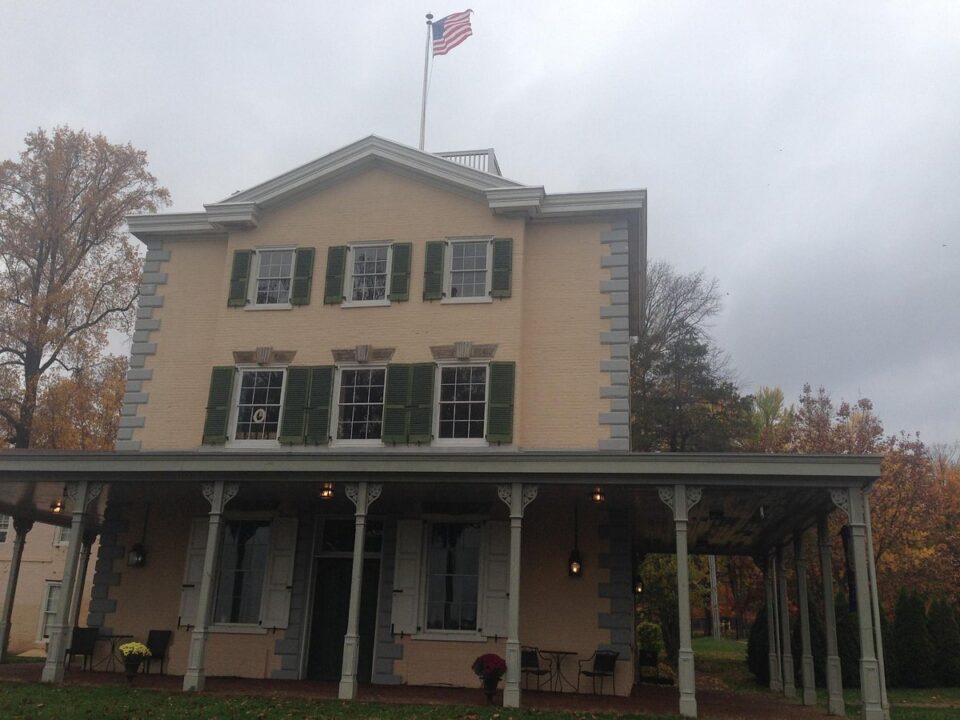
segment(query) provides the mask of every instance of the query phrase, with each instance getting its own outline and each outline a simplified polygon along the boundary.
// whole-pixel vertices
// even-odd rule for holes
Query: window
[[[362,369],[341,369],[339,376],[339,403],[337,429],[337,438],[341,440],[379,440],[381,436],[386,370],[382,368],[364,368]]]
[[[61,583],[48,581],[45,587],[43,601],[41,608],[40,621],[39,638],[46,641],[49,637],[49,629],[56,614],[61,594]]]
[[[351,253],[350,288],[347,295],[349,302],[357,303],[368,302],[386,302],[389,291],[389,267],[390,245],[360,245],[351,247]]]
[[[0,514],[0,542],[5,542],[9,531],[10,523],[10,517],[7,515]]]
[[[481,530],[479,524],[437,523],[431,526],[428,553],[427,628],[431,630],[462,630],[475,631],[477,627]]]
[[[71,526],[57,526],[55,531],[54,544],[58,546],[64,545],[68,545],[70,541],[71,531]]]
[[[438,439],[485,439],[486,392],[487,370],[486,366],[450,366],[441,368],[440,377]]]
[[[276,440],[279,426],[284,378],[285,372],[281,369],[258,369],[240,371],[235,433],[234,440]]]
[[[447,297],[452,299],[487,298],[489,294],[489,255],[491,244],[487,239],[479,241],[451,241]]]
[[[289,304],[294,253],[292,249],[284,250],[262,250],[256,252],[257,264],[257,271],[254,298],[255,304],[260,305]]]
[[[270,536],[270,524],[267,520],[259,521],[242,520],[225,522],[214,608],[214,624],[255,624],[259,622]]]

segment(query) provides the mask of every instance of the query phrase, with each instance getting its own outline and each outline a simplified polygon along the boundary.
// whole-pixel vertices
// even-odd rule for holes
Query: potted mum
[[[124,664],[127,680],[132,683],[133,679],[137,673],[142,662],[146,658],[150,657],[152,653],[147,646],[139,642],[131,642],[120,645],[119,650],[123,657]]]
[[[475,660],[472,666],[472,670],[481,680],[484,692],[487,697],[489,703],[493,704],[493,699],[496,692],[498,683],[506,671],[506,664],[503,658],[493,653],[489,653],[480,656]]]

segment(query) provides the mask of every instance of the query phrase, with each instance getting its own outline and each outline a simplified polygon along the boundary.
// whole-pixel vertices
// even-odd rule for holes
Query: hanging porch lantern
[[[320,499],[326,501],[330,500],[334,498],[334,485],[332,482],[328,482],[324,481],[321,485],[319,492]]]
[[[590,496],[593,503],[598,504],[602,504],[605,500],[605,493],[602,486],[598,485],[593,488]]]
[[[572,578],[578,578],[582,577],[583,569],[583,563],[578,544],[578,508],[575,504],[574,531],[574,545],[568,559],[568,576]]]

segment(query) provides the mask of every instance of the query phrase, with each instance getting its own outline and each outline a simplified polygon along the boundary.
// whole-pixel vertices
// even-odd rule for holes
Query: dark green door
[[[347,626],[351,580],[352,560],[348,558],[319,558],[317,562],[316,580],[307,673],[308,679],[339,681],[342,672],[343,641]],[[359,621],[360,647],[358,666],[358,681],[369,682],[371,675],[379,577],[379,560],[365,560],[363,570],[363,583]]]

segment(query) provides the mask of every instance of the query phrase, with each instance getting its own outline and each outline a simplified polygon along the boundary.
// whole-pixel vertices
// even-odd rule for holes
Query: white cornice
[[[255,202],[224,202],[205,205],[207,220],[211,223],[226,228],[247,228],[256,227],[258,218],[258,208]]]
[[[144,235],[162,234],[208,234],[217,232],[217,228],[211,224],[205,212],[193,212],[191,213],[169,213],[130,215],[125,217],[130,233],[142,240]]]

